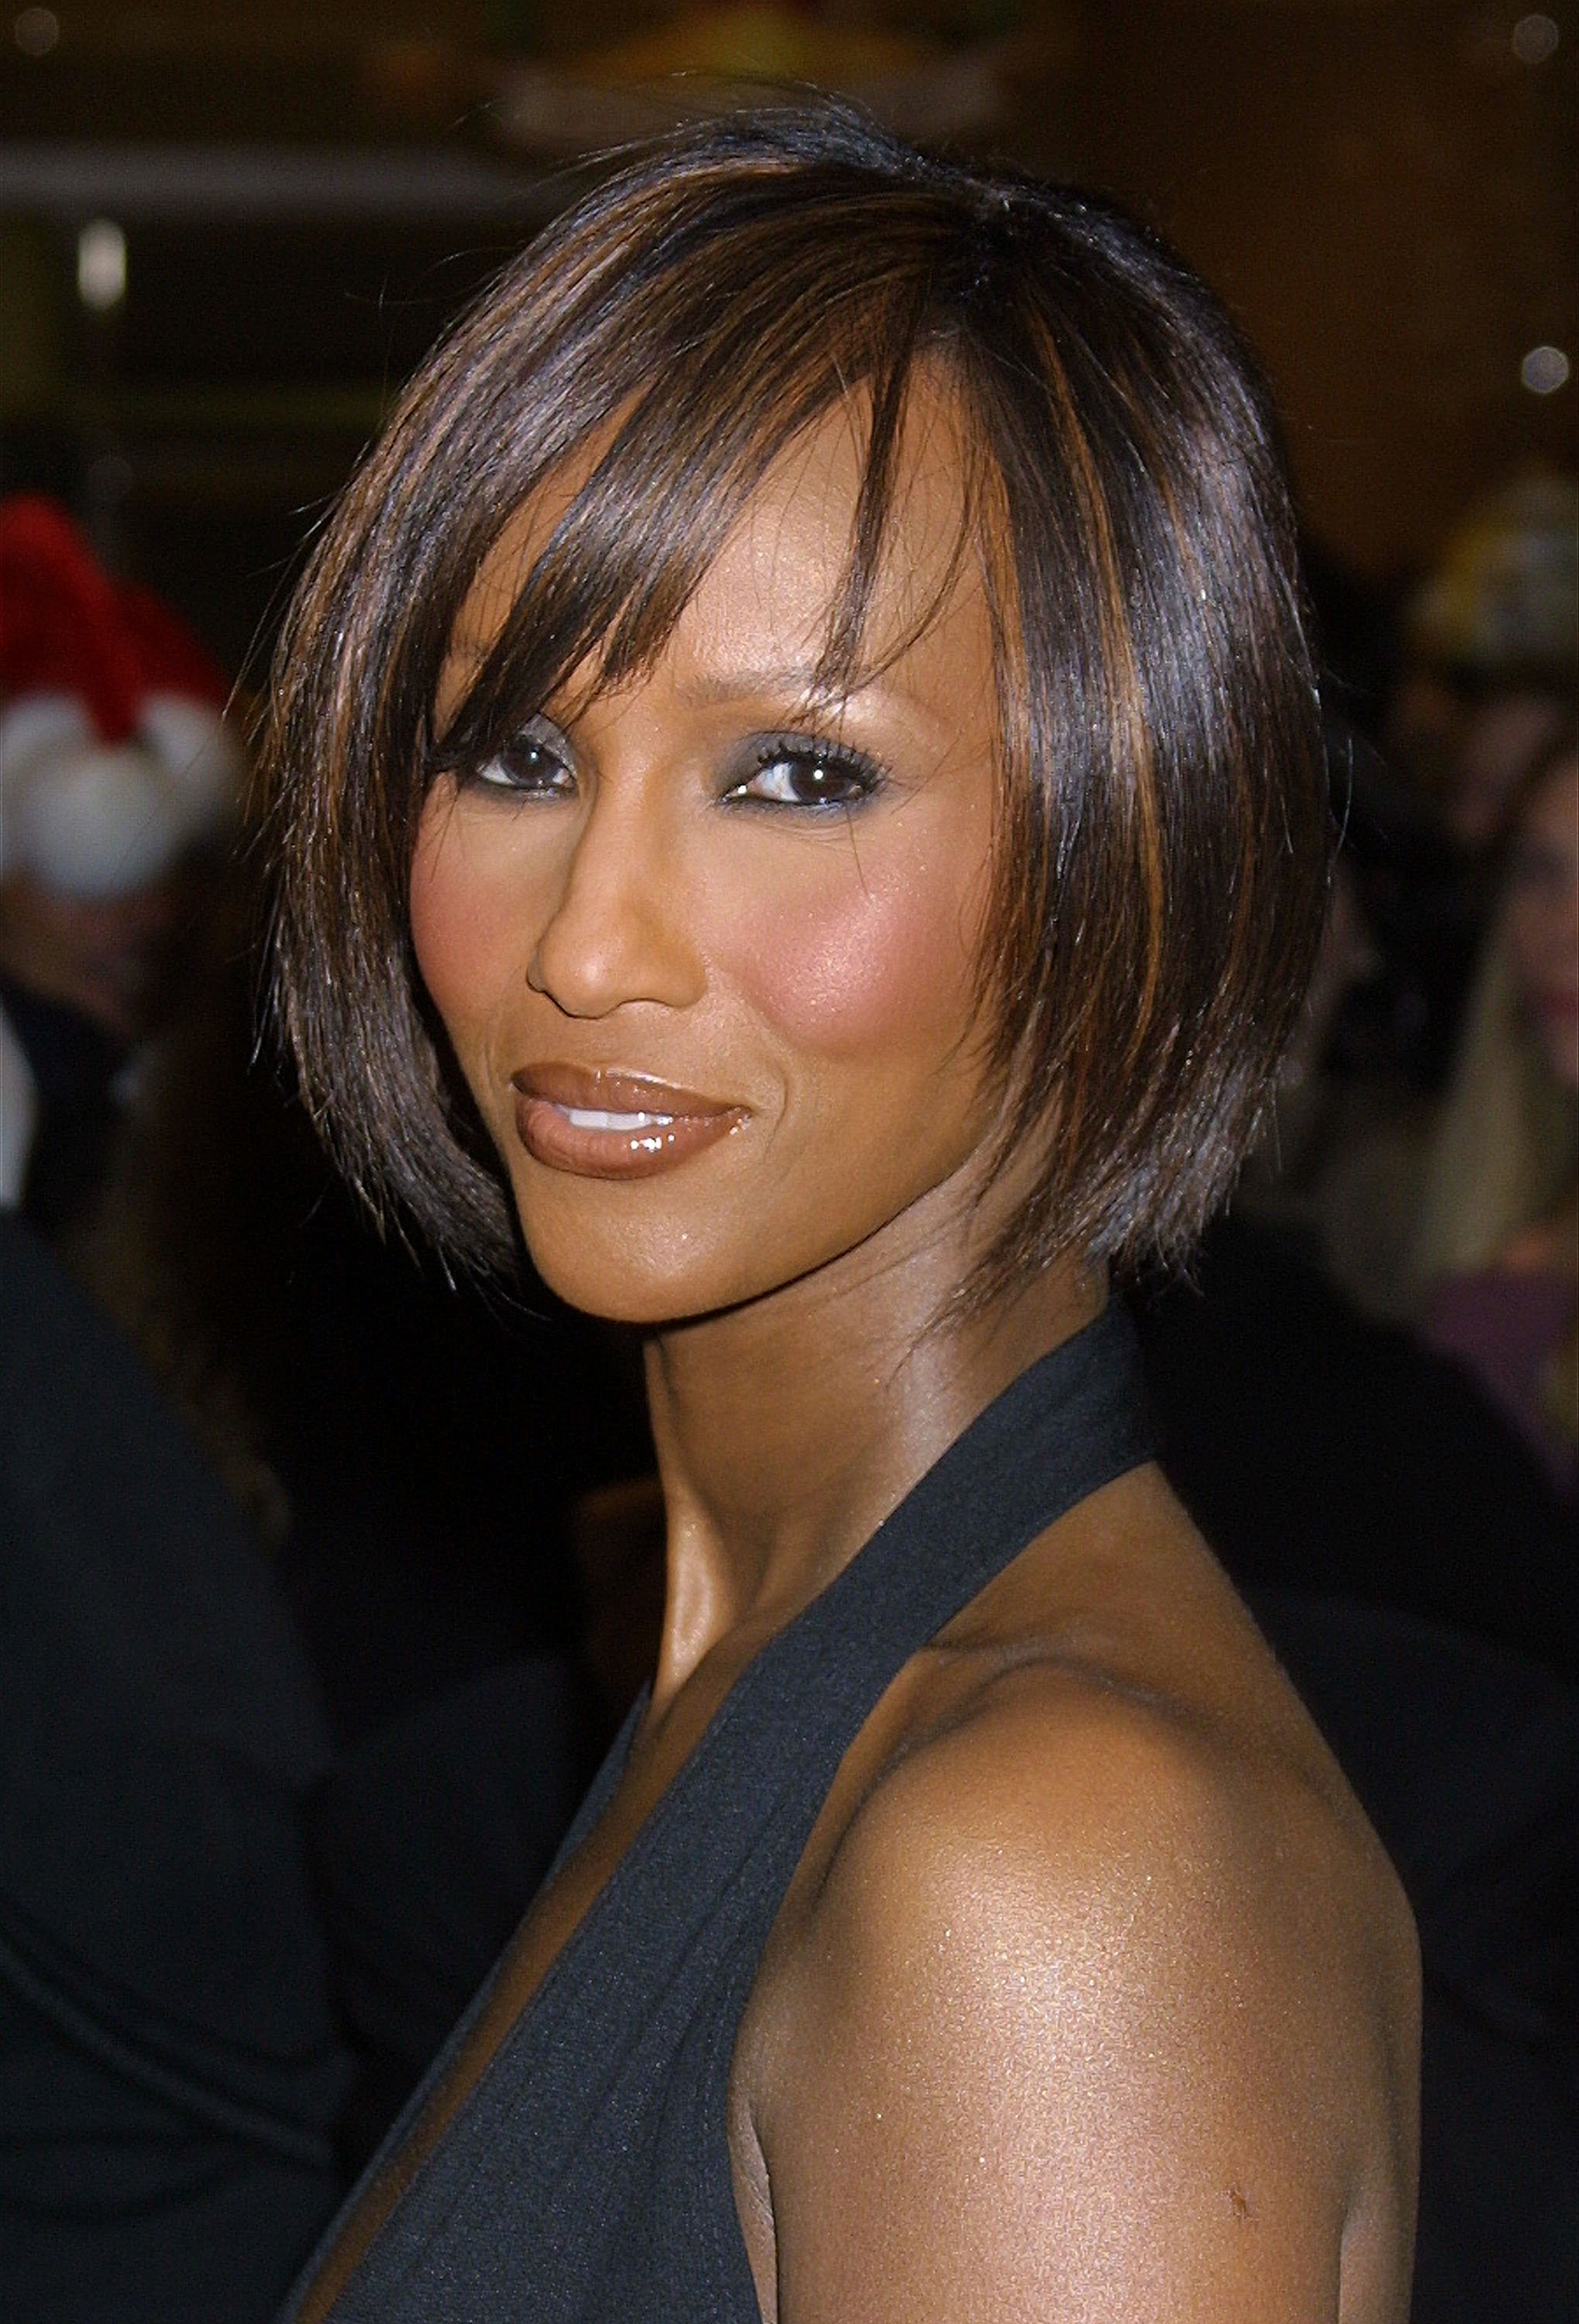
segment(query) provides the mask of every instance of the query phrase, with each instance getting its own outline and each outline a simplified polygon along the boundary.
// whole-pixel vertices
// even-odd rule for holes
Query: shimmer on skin
[[[567,1299],[642,1325],[669,1530],[668,1611],[653,1702],[609,1812],[523,1925],[486,2012],[407,2151],[353,2219],[303,2311],[317,2319],[759,1646],[812,1597],[996,1392],[1093,1314],[1103,1291],[1073,1259],[1030,1276],[986,1312],[939,1329],[938,1315],[1020,1190],[985,1167],[1004,1095],[983,1065],[976,952],[997,802],[990,642],[968,560],[921,634],[904,642],[956,540],[963,488],[946,407],[920,395],[905,430],[902,486],[868,626],[873,680],[815,718],[882,766],[886,781],[848,813],[723,804],[753,736],[807,726],[805,692],[770,676],[813,664],[854,517],[860,416],[836,410],[767,477],[653,666],[616,692],[542,706],[564,734],[570,779],[552,797],[442,779],[424,815],[411,904],[421,972],[507,1170],[535,1263]],[[1138,1469],[1051,1526],[894,1680],[841,1766],[764,1953],[734,2058],[729,2143],[737,2204],[764,2319],[795,2324],[1404,2324],[1412,2209],[1417,1968],[1407,1909],[1379,1848],[1304,1711],[1158,1471]],[[655,1076],[741,1110],[740,1128],[668,1175],[618,1185],[542,1165],[517,1135],[512,1074],[542,1061]],[[486,648],[552,509],[528,507],[504,536],[457,625],[449,688]]]

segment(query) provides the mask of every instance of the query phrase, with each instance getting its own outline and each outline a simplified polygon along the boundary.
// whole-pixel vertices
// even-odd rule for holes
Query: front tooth
[[[670,1126],[673,1117],[660,1114],[640,1112],[623,1113],[583,1109],[566,1108],[567,1117],[572,1126],[586,1130],[624,1133],[628,1134],[651,1129]]]

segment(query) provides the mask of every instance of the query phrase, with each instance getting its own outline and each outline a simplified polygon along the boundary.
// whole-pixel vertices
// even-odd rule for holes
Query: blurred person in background
[[[1511,799],[1572,719],[1579,675],[1579,487],[1566,478],[1537,474],[1491,493],[1449,537],[1436,567],[1406,606],[1396,647],[1384,611],[1319,555],[1308,567],[1322,632],[1334,645],[1336,666],[1324,679],[1335,816],[1343,840],[1327,936],[1305,1025],[1289,1053],[1269,1131],[1244,1182],[1243,1204],[1257,1216],[1297,1230],[1343,1294],[1368,1315],[1398,1323],[1418,1316],[1423,1288],[1417,1260],[1427,1157],[1496,895],[1499,843]]]
[[[1414,1266],[1426,1299],[1423,1329],[1432,1345],[1461,1358],[1534,1445],[1561,1489],[1574,1495],[1579,1464],[1579,735],[1571,725],[1527,781],[1514,806],[1506,841],[1499,910],[1477,977],[1458,1062],[1430,1154]]]
[[[1405,665],[1389,707],[1385,743],[1396,763],[1436,805],[1444,827],[1464,859],[1483,859],[1505,826],[1510,801],[1535,762],[1547,752],[1572,709],[1579,668],[1579,481],[1537,472],[1498,488],[1468,512],[1407,609]]]
[[[178,618],[149,594],[110,578],[66,512],[42,496],[20,495],[0,504],[0,1196],[52,1239],[82,1222],[100,1189],[132,1061],[175,1001],[184,946],[201,920],[217,840],[227,832],[236,805],[242,752],[224,717],[226,680]]]
[[[65,1266],[100,1198],[130,1089],[182,992],[187,954],[205,918],[234,809],[242,754],[224,719],[225,678],[166,606],[104,572],[71,519],[51,501],[23,495],[0,504],[0,2314],[35,2324],[262,2324],[337,2192],[335,2130],[350,2078],[330,2015],[324,1950],[298,1820],[331,1754],[322,1707],[269,1561],[157,1378]]]
[[[42,1240],[14,1211],[0,1213],[0,2312],[10,2324],[263,2324],[337,2197],[336,2133],[350,2078],[330,2014],[324,1945],[308,1878],[299,1814],[331,1757],[323,1710],[267,1558],[150,1370]]]

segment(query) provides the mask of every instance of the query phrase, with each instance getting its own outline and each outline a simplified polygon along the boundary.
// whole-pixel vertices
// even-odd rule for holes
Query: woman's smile
[[[528,1156],[546,1167],[581,1176],[609,1180],[652,1177],[676,1167],[740,1130],[749,1111],[640,1074],[548,1062],[513,1072],[516,1133]]]

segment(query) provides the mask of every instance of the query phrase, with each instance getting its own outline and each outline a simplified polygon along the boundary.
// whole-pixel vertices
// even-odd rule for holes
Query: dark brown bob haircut
[[[867,448],[845,577],[828,622],[822,677],[832,697],[862,669],[863,612],[882,556],[908,392],[922,366],[950,397],[970,469],[968,536],[986,583],[997,657],[1002,793],[983,999],[1011,1115],[1002,1153],[1037,1139],[1048,1166],[966,1296],[1076,1249],[1124,1263],[1184,1252],[1223,1193],[1250,1139],[1306,983],[1324,912],[1330,815],[1314,674],[1302,622],[1293,523],[1270,408],[1252,362],[1214,299],[1158,240],[1104,200],[1002,169],[959,166],[918,154],[840,108],[795,107],[749,114],[642,148],[554,221],[498,279],[417,374],[319,541],[282,637],[265,755],[279,869],[272,918],[277,998],[308,1102],[348,1175],[384,1218],[407,1214],[463,1264],[506,1261],[514,1246],[509,1201],[420,991],[408,931],[409,873],[423,795],[439,770],[486,756],[572,676],[616,686],[651,663],[768,465],[840,401],[858,413]],[[443,734],[434,732],[436,687],[459,605],[506,521],[594,433],[607,446],[529,574],[495,645]]]

